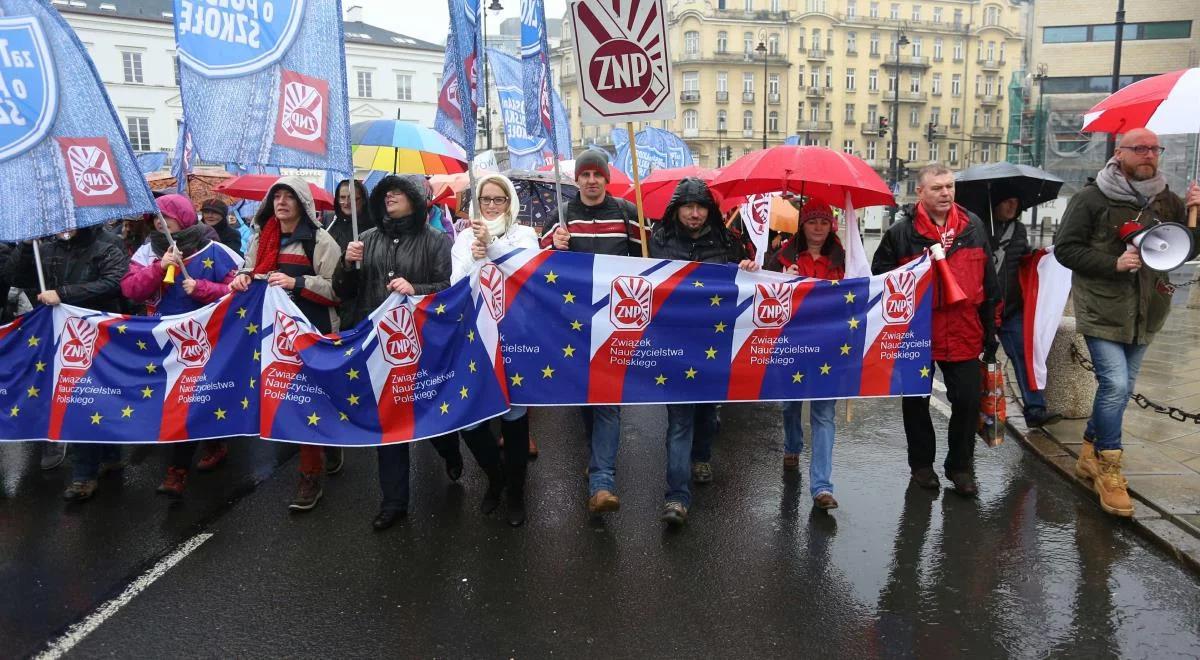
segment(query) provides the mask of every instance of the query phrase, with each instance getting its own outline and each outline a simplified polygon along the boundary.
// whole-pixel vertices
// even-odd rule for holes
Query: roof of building
[[[173,0],[52,0],[52,4],[59,12],[124,18],[162,23],[173,23]],[[444,46],[390,31],[367,23],[345,21],[344,26],[347,42],[365,43],[443,52]]]

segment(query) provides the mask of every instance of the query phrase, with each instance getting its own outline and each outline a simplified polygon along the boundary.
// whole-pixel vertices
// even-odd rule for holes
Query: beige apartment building
[[[684,137],[700,166],[717,167],[764,145],[776,145],[793,135],[803,144],[817,144],[857,154],[887,177],[892,138],[879,136],[880,118],[891,119],[892,105],[898,103],[897,122],[899,156],[909,174],[930,161],[943,161],[957,168],[1007,158],[1007,88],[1014,72],[1022,69],[1026,4],[1004,0],[667,0],[669,43],[678,114],[675,119],[653,123]],[[592,143],[609,144],[610,126],[582,126],[579,119],[579,92],[568,19],[556,64],[576,148]],[[930,124],[934,124],[932,141],[927,139]]]

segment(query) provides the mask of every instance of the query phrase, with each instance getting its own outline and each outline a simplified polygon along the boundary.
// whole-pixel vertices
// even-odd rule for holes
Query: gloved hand
[[[984,363],[996,363],[996,359],[999,343],[994,339],[987,339],[984,344],[983,359]]]

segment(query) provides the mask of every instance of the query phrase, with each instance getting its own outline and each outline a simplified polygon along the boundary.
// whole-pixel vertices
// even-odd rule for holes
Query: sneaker
[[[795,472],[799,470],[800,458],[800,454],[785,453],[783,460],[783,468],[785,472]]]
[[[695,483],[700,484],[710,483],[713,479],[713,473],[711,463],[707,462],[696,462],[692,464],[692,479]]]
[[[967,497],[974,497],[978,495],[978,487],[973,472],[969,471],[955,471],[951,472],[947,472],[947,476],[953,484],[954,491],[958,494]]]
[[[820,492],[814,499],[814,506],[819,509],[828,510],[837,509],[839,505],[831,492]]]
[[[341,447],[327,447],[324,449],[325,457],[325,474],[330,476],[338,474],[344,467],[345,450]]]
[[[81,502],[90,499],[94,494],[97,488],[97,480],[76,480],[63,492],[63,499],[69,502]]]
[[[687,509],[682,503],[675,501],[667,501],[664,506],[660,518],[661,521],[672,527],[680,527],[686,522],[687,516]]]
[[[67,451],[67,443],[59,442],[42,443],[42,451],[40,461],[40,469],[45,470],[52,470],[58,467],[64,462]]]
[[[215,442],[206,442],[203,446],[203,454],[196,466],[197,470],[203,472],[212,471],[221,465],[226,459],[228,455],[228,446],[227,442],[221,441]]]
[[[289,509],[293,511],[308,511],[315,507],[323,493],[321,482],[320,475],[310,475],[302,474],[300,480],[298,487],[297,494],[289,505]]]
[[[187,470],[182,468],[168,467],[167,474],[163,482],[157,487],[156,492],[170,496],[173,500],[182,497],[186,486],[187,476]]]
[[[589,512],[593,514],[612,512],[618,511],[620,505],[619,498],[609,491],[605,490],[601,490],[596,493],[588,500],[587,505]]]
[[[912,482],[923,488],[935,490],[940,488],[940,481],[936,473],[931,467],[922,467],[913,470],[911,477]]]

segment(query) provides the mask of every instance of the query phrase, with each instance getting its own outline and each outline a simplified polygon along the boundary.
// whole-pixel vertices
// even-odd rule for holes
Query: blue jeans
[[[72,443],[76,450],[72,450],[73,457],[72,476],[72,481],[90,481],[98,478],[100,464],[106,462],[119,462],[121,458],[121,446],[116,444],[92,443]]]
[[[693,449],[693,437],[696,429],[697,405],[689,404],[667,405],[668,425],[666,436],[667,460],[667,489],[664,500],[681,502],[685,507],[690,507],[690,496],[691,460]]]
[[[592,406],[590,410],[592,418],[591,455],[589,466],[589,488],[591,496],[602,490],[615,492],[615,465],[619,446],[621,414],[619,406]]]
[[[1093,404],[1093,410],[1085,431],[1085,437],[1092,440],[1097,451],[1120,449],[1123,418],[1147,345],[1126,344],[1084,335],[1094,365],[1095,375],[1098,385]]]
[[[1046,412],[1046,404],[1044,394],[1041,390],[1031,391],[1029,387],[1029,375],[1026,369],[1026,357],[1024,347],[1023,313],[1019,313],[1015,316],[1004,321],[999,330],[999,338],[1005,351],[1013,365],[1017,380],[1024,402],[1023,414],[1026,418],[1044,416]]]
[[[810,407],[810,422],[813,435],[812,442],[812,456],[810,462],[810,494],[814,497],[824,492],[833,493],[833,486],[831,482],[832,464],[832,455],[835,432],[835,414],[836,400],[816,400],[808,402]],[[784,442],[785,454],[801,454],[804,447],[804,435],[802,425],[802,401],[788,401],[783,404]]]
[[[691,462],[710,462],[712,450],[713,441],[719,430],[717,404],[693,404],[689,407],[694,408],[694,424],[692,436]]]

